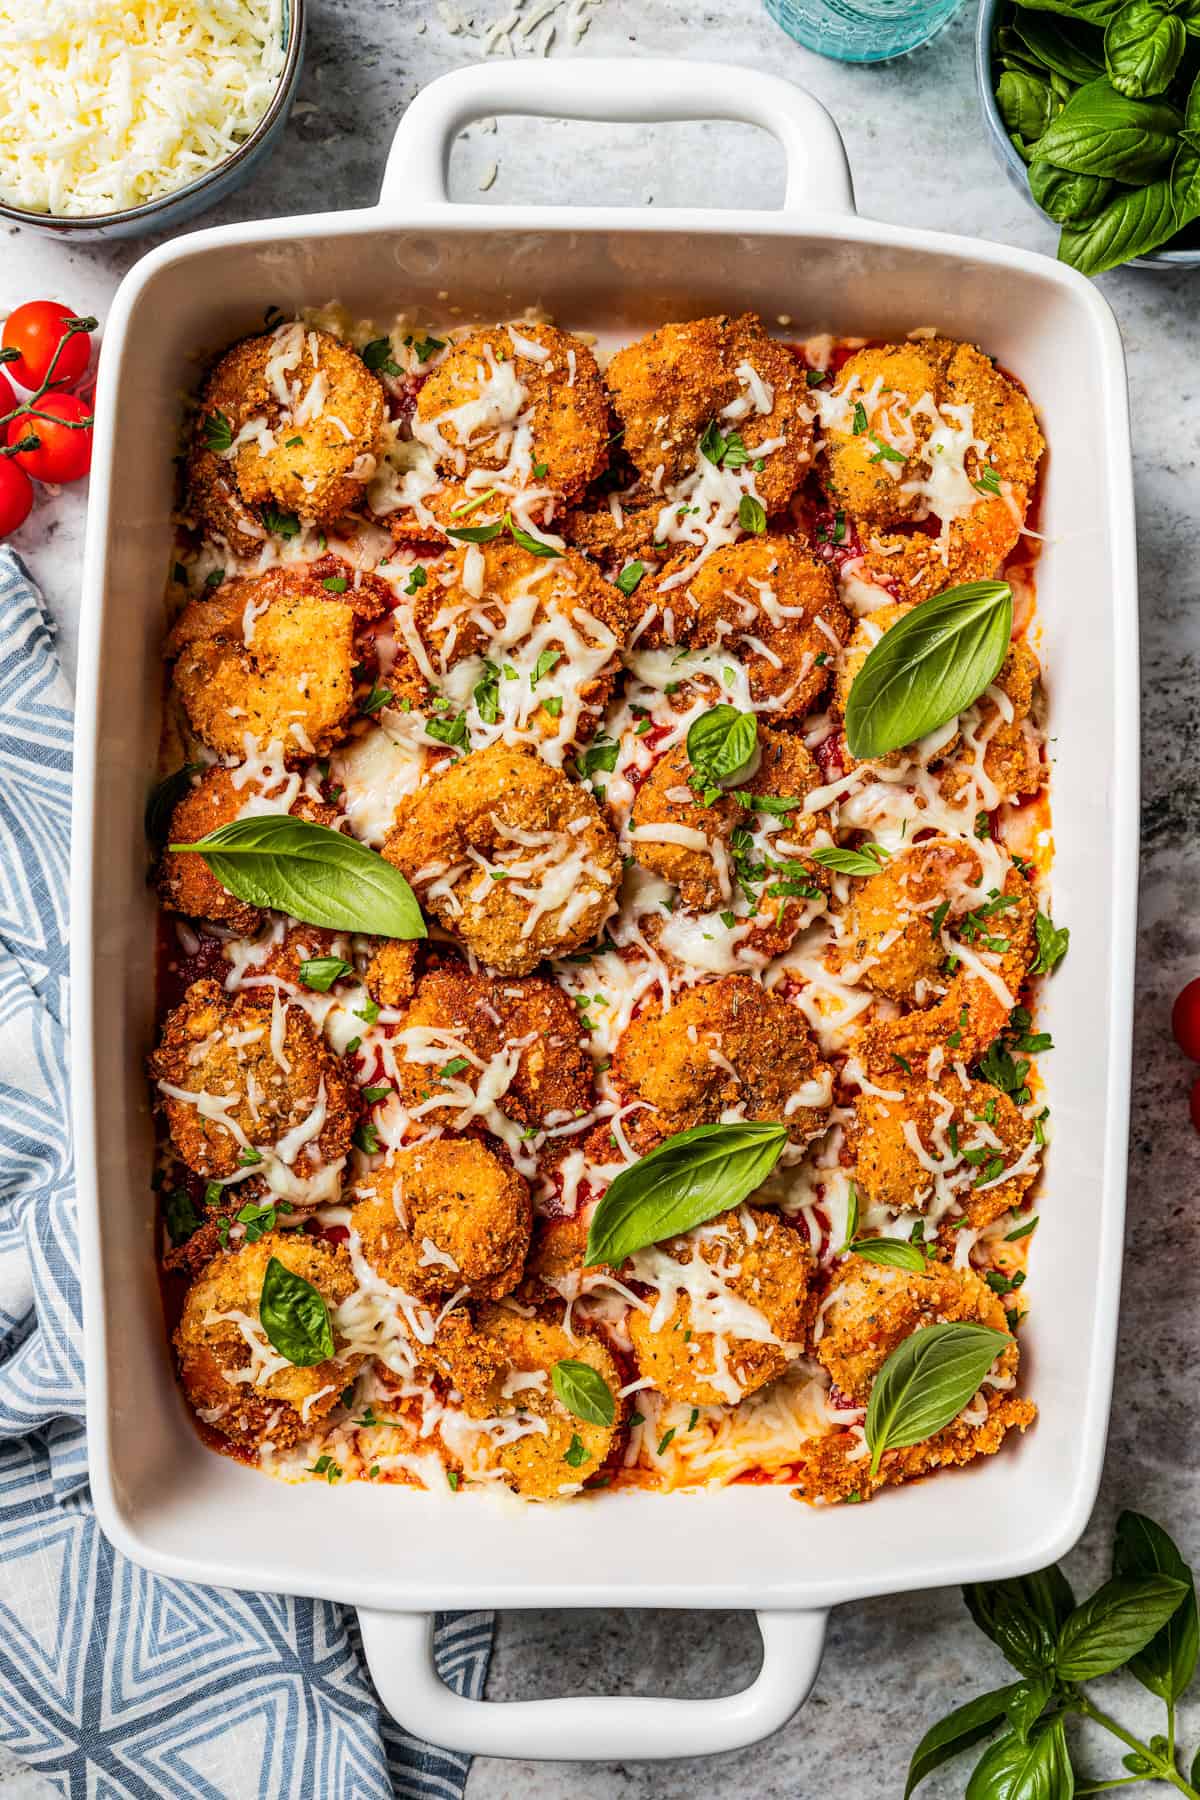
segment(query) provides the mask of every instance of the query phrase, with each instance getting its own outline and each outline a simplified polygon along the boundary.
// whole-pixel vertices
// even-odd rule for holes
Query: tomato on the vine
[[[1200,976],[1189,982],[1180,992],[1175,1001],[1172,1012],[1172,1030],[1177,1044],[1183,1053],[1194,1062],[1200,1062]]]
[[[61,303],[50,301],[32,301],[17,307],[5,320],[0,338],[3,348],[16,351],[18,356],[5,364],[9,374],[26,389],[38,389],[46,379],[60,342],[66,338],[54,369],[53,384],[55,388],[70,386],[79,379],[87,368],[90,352],[90,338],[87,331],[81,330],[67,336],[66,327],[77,315]]]
[[[13,458],[27,474],[43,482],[68,483],[79,479],[89,472],[92,452],[91,408],[74,395],[48,392],[36,401],[34,413],[20,413],[7,427],[7,442],[12,445],[35,438],[39,441],[37,449],[17,451]]]
[[[12,387],[0,370],[0,418],[2,418],[14,408],[17,403]]]
[[[33,505],[33,487],[25,473],[16,466],[14,459],[5,457],[0,459],[0,541],[17,530],[27,517]]]

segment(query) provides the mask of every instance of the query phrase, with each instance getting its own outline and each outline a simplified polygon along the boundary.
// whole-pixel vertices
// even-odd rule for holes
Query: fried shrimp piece
[[[167,849],[162,854],[155,881],[162,904],[173,911],[197,919],[222,924],[243,937],[256,936],[267,914],[262,909],[238,900],[221,885],[201,855],[175,853]],[[211,766],[181,798],[171,814],[167,843],[194,843],[222,825],[237,819],[256,789],[248,784],[239,785],[240,770]],[[300,794],[286,809],[292,816],[336,829],[339,816],[334,808]]]
[[[651,1109],[630,1112],[624,1125],[631,1142],[642,1152],[664,1137],[713,1121],[738,1108],[748,1120],[784,1122],[793,1142],[803,1145],[826,1128],[834,1073],[822,1061],[800,1009],[766,990],[750,976],[737,974],[686,989],[666,1013],[645,1012],[631,1021],[617,1044],[612,1073],[620,1089]]]
[[[526,1317],[500,1306],[483,1304],[470,1324],[461,1313],[452,1313],[438,1330],[433,1356],[462,1397],[464,1410],[473,1419],[512,1419],[513,1435],[499,1438],[442,1423],[442,1435],[452,1455],[461,1455],[468,1475],[499,1470],[508,1485],[526,1499],[554,1499],[577,1490],[588,1476],[598,1472],[613,1444],[625,1408],[617,1395],[622,1379],[614,1358],[599,1337],[585,1331],[571,1337],[549,1312]],[[613,1424],[601,1425],[571,1413],[554,1391],[553,1370],[562,1362],[583,1363],[599,1377],[613,1397]]]
[[[810,712],[829,684],[830,666],[851,632],[851,618],[837,597],[833,574],[799,539],[779,536],[750,537],[712,553],[683,585],[675,577],[694,562],[694,552],[686,552],[665,565],[653,589],[648,581],[638,595],[655,605],[656,615],[639,639],[641,647],[697,650],[716,645],[729,652],[745,666],[752,701],[779,719],[801,719]]]
[[[371,998],[383,1008],[401,1008],[412,999],[416,988],[416,968],[419,946],[416,941],[382,939],[363,972],[363,982]]]
[[[418,396],[413,434],[431,449],[443,474],[463,476],[469,469],[495,472],[518,488],[535,487],[560,500],[576,499],[605,466],[609,431],[607,399],[594,356],[583,341],[549,325],[523,322],[476,331],[454,344],[425,383]]]
[[[428,971],[421,979],[396,1037],[398,1077],[403,1104],[415,1116],[445,1126],[445,1113],[469,1110],[483,1083],[504,1115],[527,1129],[541,1131],[563,1125],[588,1113],[592,1103],[592,1065],[582,1045],[578,1013],[561,986],[542,976],[495,979],[455,962]]]
[[[1019,1205],[1038,1174],[1033,1127],[1004,1092],[983,1082],[971,1081],[966,1088],[952,1070],[933,1083],[897,1077],[894,1087],[855,1096],[853,1120],[847,1125],[846,1142],[855,1160],[855,1179],[870,1203],[897,1211],[935,1211],[939,1221],[946,1212],[963,1212],[977,1231]]]
[[[934,338],[921,343],[864,348],[847,359],[829,392],[815,395],[824,427],[822,475],[831,499],[863,523],[884,526],[937,513],[937,499],[971,506],[977,491],[971,487],[989,467],[997,480],[1014,488],[1021,509],[1034,482],[1044,444],[1027,396],[972,345]],[[962,460],[961,492],[939,492],[949,484],[951,467]],[[965,451],[958,450],[965,433]]]
[[[1041,675],[1039,660],[1024,641],[1014,641],[992,685],[958,720],[965,754],[945,769],[940,785],[943,796],[953,804],[974,784],[979,787],[986,809],[1037,792],[1046,776],[1032,716]],[[978,746],[983,745],[981,765]]]
[[[565,540],[613,574],[631,561],[641,561],[645,567],[654,568],[662,561],[665,547],[658,539],[658,524],[664,501],[640,477],[629,489],[607,494],[593,490],[577,504],[567,508],[557,526]]]
[[[863,560],[865,579],[894,591],[913,603],[924,601],[955,585],[1000,577],[1020,535],[1023,510],[1015,515],[1007,500],[981,496],[969,510],[952,518],[941,537],[919,529],[909,532],[862,529],[865,540]]]
[[[388,409],[383,385],[354,351],[326,332],[289,320],[270,332],[235,344],[217,363],[200,399],[188,465],[189,504],[202,521],[242,555],[257,555],[267,534],[255,512],[266,507],[293,514],[306,524],[328,526],[359,505],[374,469]]]
[[[839,1269],[821,1306],[821,1334],[814,1333],[813,1355],[829,1373],[837,1390],[852,1404],[866,1405],[875,1378],[893,1350],[916,1330],[936,1323],[957,1322],[977,1323],[1007,1334],[1009,1329],[1002,1301],[975,1272],[931,1263],[923,1273],[876,1265],[852,1254]],[[1009,1343],[999,1355],[995,1372],[1001,1378],[1015,1374],[1018,1360],[1017,1344]]]
[[[600,575],[594,565],[574,550],[546,559],[506,539],[455,549],[429,570],[429,579],[412,604],[413,625],[430,662],[467,709],[468,731],[474,736],[533,732],[543,738],[546,759],[560,764],[565,748],[593,736],[620,666],[620,652],[630,640],[643,608]]]
[[[929,1007],[869,1025],[861,1034],[856,1047],[870,1072],[877,1074],[925,1064],[931,1053],[940,1052],[946,1061],[973,1062],[997,1039],[1007,1024],[1035,953],[1036,896],[1028,882],[1015,866],[1009,869],[1002,888],[956,919],[951,948],[962,964],[939,1001]]]
[[[215,1256],[189,1288],[174,1339],[183,1387],[190,1404],[208,1426],[233,1442],[253,1449],[267,1440],[282,1448],[312,1434],[354,1381],[365,1358],[346,1349],[347,1338],[337,1325],[337,1307],[355,1290],[355,1280],[346,1250],[299,1231],[273,1232]],[[335,1356],[311,1366],[294,1365],[270,1341],[260,1321],[260,1301],[267,1270],[272,1259],[317,1290],[330,1315]]]
[[[363,1257],[387,1282],[422,1299],[431,1300],[467,1286],[475,1297],[497,1299],[514,1289],[521,1277],[530,1240],[532,1209],[528,1184],[507,1163],[475,1139],[444,1137],[394,1154],[359,1185],[350,1217],[351,1229],[359,1233]]]
[[[148,1060],[150,1078],[156,1083],[174,1147],[186,1166],[207,1179],[221,1179],[256,1163],[274,1190],[298,1202],[334,1199],[359,1112],[358,1092],[300,1007],[289,1005],[278,993],[269,1006],[239,995],[231,1000],[214,980],[192,983],[182,1003],[166,1015],[159,1045]],[[257,1162],[243,1161],[243,1152],[257,1151]]]
[[[398,804],[395,825],[381,853],[407,876],[427,910],[481,960],[502,974],[527,974],[543,958],[572,952],[596,936],[612,909],[623,869],[616,841],[591,794],[529,749],[498,744],[463,757],[432,776],[427,785]]]
[[[213,599],[190,601],[169,634],[164,655],[174,663],[174,686],[194,735],[223,757],[239,761],[252,748],[281,743],[289,763],[324,754],[343,737],[354,715],[355,606],[296,569],[275,569],[261,576],[226,581]]]
[[[627,1324],[639,1370],[668,1399],[694,1405],[734,1404],[779,1376],[800,1352],[811,1312],[808,1289],[815,1262],[811,1249],[796,1230],[771,1212],[745,1205],[683,1235],[634,1254],[627,1267],[630,1277],[659,1291],[652,1311],[632,1310]],[[707,1284],[696,1279],[696,1261],[708,1266]]]
[[[701,437],[714,420],[722,434],[737,433],[752,461],[763,460],[764,469],[755,472],[756,493],[769,514],[782,508],[800,483],[812,460],[812,418],[804,369],[795,355],[767,335],[758,316],[749,313],[734,317],[726,315],[668,324],[617,353],[607,367],[606,379],[623,431],[623,448],[640,473],[662,490],[696,467]]]
[[[844,975],[853,967],[854,976],[888,999],[922,1005],[946,992],[949,984],[944,972],[947,956],[941,933],[950,916],[966,910],[983,877],[979,855],[968,842],[936,837],[919,843],[893,857],[875,874],[853,884],[851,900],[844,916],[842,937],[826,959]]]
[[[746,802],[763,797],[801,800],[824,781],[818,766],[799,737],[758,724],[758,765],[752,777],[705,807],[702,782],[696,782],[685,744],[678,745],[658,760],[637,792],[630,820],[629,840],[639,865],[677,885],[685,906],[694,911],[709,911],[730,900],[734,890],[730,870],[729,842],[735,830],[750,830],[758,817]],[[830,827],[827,813],[808,813],[798,806],[782,819],[771,819],[783,847],[774,851],[776,858],[801,852]],[[707,847],[655,837],[657,827],[701,833]],[[804,870],[816,889],[824,876],[815,863]],[[778,911],[777,898],[766,902],[773,917]]]

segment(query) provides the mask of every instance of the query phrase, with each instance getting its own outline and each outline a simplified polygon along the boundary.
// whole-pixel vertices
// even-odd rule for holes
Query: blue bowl
[[[61,217],[0,204],[0,220],[76,241],[125,238],[172,230],[230,195],[266,160],[283,133],[297,90],[302,69],[306,24],[306,0],[283,0],[285,61],[276,93],[254,131],[228,158],[206,174],[184,186],[132,208],[109,213],[72,217]]]
[[[1058,231],[1062,228],[1034,201],[1030,190],[1026,166],[1010,140],[997,106],[992,75],[992,44],[995,22],[1002,0],[980,0],[976,34],[976,76],[978,93],[986,127],[995,152],[1013,186],[1019,189],[1030,205]],[[1122,266],[1168,271],[1184,268],[1200,268],[1200,246],[1186,248],[1163,248],[1132,259]]]

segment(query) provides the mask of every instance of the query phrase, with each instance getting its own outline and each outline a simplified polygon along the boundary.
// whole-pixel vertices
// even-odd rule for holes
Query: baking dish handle
[[[408,1731],[440,1747],[464,1753],[529,1760],[594,1761],[659,1760],[724,1752],[754,1743],[782,1727],[809,1694],[820,1665],[828,1613],[822,1611],[762,1612],[757,1615],[763,1643],[763,1662],[756,1680],[736,1694],[712,1699],[619,1696],[558,1698],[497,1703],[463,1697],[443,1682],[433,1661],[433,1615],[358,1609],[367,1664],[384,1708]]]
[[[840,133],[828,111],[810,92],[777,76],[724,64],[646,59],[579,59],[572,61],[489,62],[453,71],[433,81],[416,95],[399,122],[387,162],[379,206],[386,213],[448,202],[447,174],[451,147],[457,134],[475,119],[512,114],[618,123],[721,120],[757,125],[777,138],[787,159],[784,210],[853,212],[854,200],[850,172]]]

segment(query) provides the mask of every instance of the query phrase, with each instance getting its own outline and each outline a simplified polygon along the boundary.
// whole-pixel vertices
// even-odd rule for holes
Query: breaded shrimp
[[[757,494],[769,514],[781,510],[803,478],[812,460],[812,420],[804,370],[794,353],[768,337],[758,316],[749,313],[668,324],[615,354],[605,376],[623,431],[623,448],[633,463],[659,490],[668,488],[697,465],[701,437],[714,420],[722,434],[737,433],[752,465],[761,460],[764,466],[755,472]]]
[[[815,1264],[812,1251],[797,1231],[772,1212],[745,1205],[685,1234],[634,1254],[627,1266],[626,1277],[651,1288],[652,1310],[631,1309],[627,1323],[640,1375],[651,1377],[654,1387],[668,1399],[694,1405],[733,1404],[780,1375],[800,1351],[811,1312],[807,1286]],[[695,1262],[705,1263],[712,1275],[705,1290],[696,1282]]]
[[[695,777],[685,744],[680,744],[658,760],[637,792],[630,819],[629,838],[638,864],[678,886],[685,906],[696,911],[711,910],[732,900],[736,884],[730,869],[729,841],[736,830],[751,831],[758,818],[749,802],[762,797],[801,800],[824,780],[816,763],[799,737],[758,723],[758,764],[752,776],[704,806],[704,783]],[[811,845],[823,830],[828,836],[828,814],[809,813],[797,805],[778,826],[778,834],[790,849]],[[710,848],[654,838],[655,827],[700,831]],[[824,876],[815,863],[804,870],[816,892]],[[772,917],[779,911],[777,898],[765,902]]]
[[[439,681],[465,709],[468,734],[476,747],[502,737],[542,738],[545,759],[560,765],[567,747],[593,737],[620,666],[620,656],[643,610],[636,601],[602,578],[594,565],[574,550],[546,559],[506,539],[454,550],[428,569],[428,581],[411,604],[412,626]]]
[[[896,855],[873,875],[853,882],[850,903],[845,913],[841,937],[826,956],[830,966],[867,983],[878,995],[921,1006],[946,992],[950,982],[945,972],[947,954],[941,935],[943,926],[970,907],[982,877],[981,857],[969,842],[931,837]]]
[[[1038,1175],[1038,1157],[1029,1155],[1035,1131],[1005,1092],[977,1080],[964,1087],[954,1071],[946,1071],[936,1083],[899,1077],[881,1092],[862,1093],[855,1097],[853,1118],[846,1127],[846,1144],[855,1161],[854,1178],[870,1203],[897,1211],[935,1209],[937,1216],[962,1211],[977,1231],[1019,1205]]]
[[[545,977],[491,978],[454,961],[428,971],[421,979],[397,1036],[397,1070],[403,1103],[415,1116],[444,1127],[447,1114],[462,1110],[465,1089],[475,1094],[487,1069],[496,1070],[498,1057],[505,1057],[509,1065],[508,1081],[494,1099],[505,1115],[533,1132],[560,1127],[587,1113],[592,1105],[592,1064],[582,1046],[579,1015],[561,986]]]
[[[324,754],[342,738],[354,716],[355,607],[339,596],[335,597],[298,569],[279,569],[254,578],[227,580],[214,598],[189,602],[169,635],[164,654],[174,662],[174,686],[195,736],[228,760],[242,760],[248,748],[280,744],[289,763]]]
[[[746,669],[752,701],[778,719],[801,719],[812,710],[829,683],[831,665],[851,631],[851,619],[837,597],[833,574],[795,537],[770,536],[745,539],[709,555],[684,584],[675,578],[695,560],[690,551],[667,563],[654,583],[644,582],[638,597],[654,605],[657,614],[639,638],[640,647],[694,650],[717,646],[739,660]]]
[[[266,916],[262,909],[236,899],[221,885],[201,855],[173,853],[164,849],[155,879],[161,903],[173,911],[197,919],[223,924],[244,938],[256,935]],[[238,771],[215,765],[205,771],[174,807],[167,836],[167,843],[195,843],[220,826],[237,819],[255,789],[238,785]],[[293,816],[331,828],[337,828],[337,810],[300,794],[286,809]]]
[[[466,1413],[473,1418],[511,1418],[518,1433],[496,1442],[489,1432],[476,1435],[442,1422],[442,1436],[452,1454],[462,1454],[467,1473],[499,1470],[505,1482],[524,1498],[548,1500],[574,1491],[606,1461],[625,1408],[617,1396],[622,1377],[611,1354],[599,1337],[586,1331],[570,1337],[550,1311],[527,1317],[500,1306],[483,1304],[470,1324],[461,1313],[452,1313],[439,1330],[433,1354],[460,1395]],[[613,1425],[603,1425],[573,1414],[555,1394],[552,1371],[562,1362],[584,1363],[608,1389],[613,1401]]]
[[[346,1349],[346,1337],[337,1325],[337,1307],[356,1287],[346,1250],[299,1231],[269,1232],[256,1241],[216,1255],[189,1288],[174,1339],[185,1394],[207,1425],[233,1442],[254,1450],[266,1440],[281,1448],[316,1432],[347,1386],[353,1384],[364,1358]],[[273,1346],[260,1322],[259,1309],[264,1280],[272,1258],[316,1290],[329,1312],[335,1356],[311,1366],[295,1365]]]
[[[413,434],[431,449],[444,475],[461,477],[472,469],[503,475],[506,487],[544,490],[547,497],[561,501],[576,498],[605,466],[609,431],[607,397],[591,350],[581,340],[550,325],[521,322],[475,331],[455,344],[425,382],[418,396]]]
[[[624,1093],[647,1104],[626,1116],[625,1129],[634,1146],[644,1152],[661,1139],[700,1124],[715,1122],[734,1109],[749,1120],[783,1122],[793,1143],[804,1144],[826,1129],[834,1072],[822,1062],[802,1012],[746,975],[728,976],[684,990],[667,1013],[646,1011],[634,1018],[617,1043],[612,1078]]]
[[[229,999],[215,981],[193,982],[181,1004],[166,1015],[158,1047],[147,1061],[180,1160],[205,1179],[222,1179],[250,1167],[267,1179],[273,1190],[299,1203],[336,1198],[339,1176],[359,1114],[358,1093],[339,1060],[317,1034],[306,1013],[277,994],[268,1005],[243,996]]]
[[[399,1009],[411,1000],[416,988],[416,967],[419,945],[416,941],[380,939],[363,974],[363,983],[372,999],[382,1007]]]
[[[258,512],[268,508],[292,514],[305,523],[328,526],[360,505],[374,468],[387,411],[384,387],[354,351],[327,333],[290,320],[265,334],[236,343],[215,366],[199,402],[188,467],[189,503],[205,524],[243,556],[256,556],[268,536]]]
[[[621,861],[616,842],[591,793],[527,749],[498,744],[465,756],[432,776],[427,785],[398,804],[395,826],[383,845],[383,856],[406,874],[426,909],[480,959],[502,974],[526,974],[544,958],[572,952],[596,936],[612,909],[621,877]]]
[[[362,1256],[391,1285],[427,1301],[456,1292],[465,1285],[476,1298],[498,1299],[513,1289],[521,1278],[530,1237],[532,1210],[528,1185],[504,1160],[475,1139],[444,1137],[394,1154],[360,1183],[350,1215],[351,1229],[360,1235]]]
[[[930,1262],[924,1274],[870,1263],[854,1254],[840,1267],[821,1306],[819,1336],[815,1331],[813,1354],[829,1373],[837,1390],[852,1404],[866,1405],[875,1378],[891,1353],[916,1330],[937,1323],[967,1321],[1009,1334],[1004,1305],[977,1273]],[[1000,1351],[994,1371],[1001,1380],[1015,1374],[1019,1357],[1015,1341]]]

